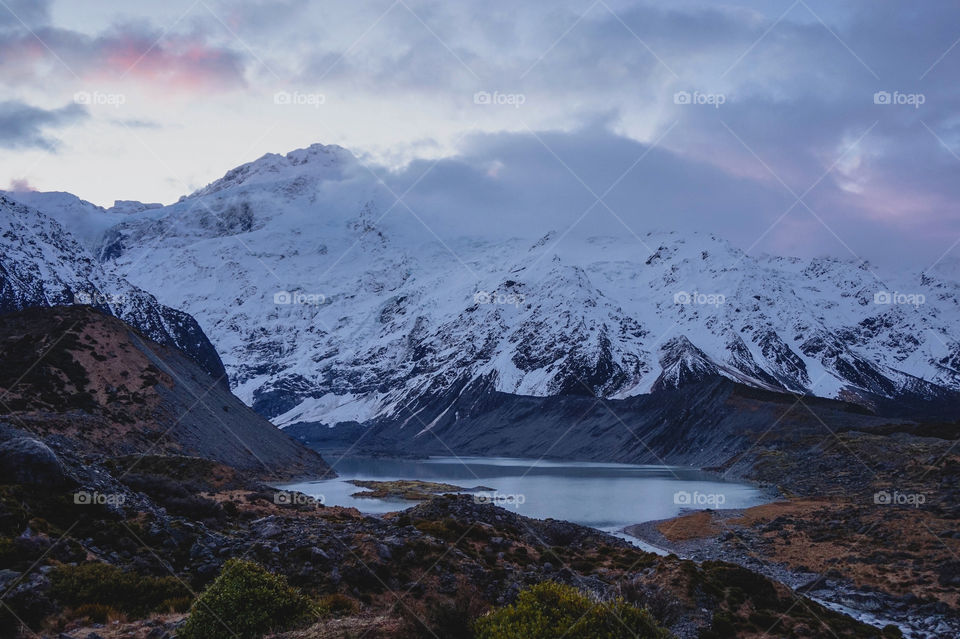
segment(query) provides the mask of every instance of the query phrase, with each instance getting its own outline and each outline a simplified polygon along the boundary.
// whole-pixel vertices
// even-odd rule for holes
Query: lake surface
[[[614,533],[627,525],[673,517],[685,510],[711,508],[745,508],[769,501],[761,491],[748,484],[721,481],[715,476],[695,469],[663,466],[533,460],[505,458],[437,457],[427,459],[357,458],[330,459],[339,475],[337,479],[287,484],[281,488],[311,495],[327,505],[354,507],[365,513],[377,514],[405,509],[416,503],[411,501],[358,498],[350,496],[362,490],[346,480],[381,480],[414,479],[453,484],[467,488],[482,486],[495,490],[474,493],[523,516],[562,519]]]

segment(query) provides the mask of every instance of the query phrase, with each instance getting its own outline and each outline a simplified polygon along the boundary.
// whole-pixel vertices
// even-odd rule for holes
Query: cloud
[[[759,226],[771,211],[781,211],[790,203],[784,194],[764,184],[731,176],[710,164],[689,160],[665,149],[652,147],[595,127],[574,132],[472,135],[465,143],[462,155],[438,161],[418,161],[384,179],[396,194],[413,187],[403,201],[446,234],[469,234],[537,237],[550,230],[598,234],[638,234],[653,230],[724,231],[741,239]],[[405,207],[398,205],[396,215],[404,215]]]
[[[25,178],[17,178],[11,179],[8,190],[15,193],[30,192],[35,192],[37,189],[31,185],[29,179]]]
[[[334,3],[327,9],[332,18],[319,25],[320,38],[311,31],[299,39],[284,24],[285,50],[297,52],[290,65],[271,61],[272,68],[290,73],[293,86],[316,87],[335,100],[358,103],[373,95],[396,108],[417,104],[461,130],[575,130],[605,116],[614,132],[648,144],[671,130],[661,143],[674,152],[714,164],[732,174],[773,183],[782,181],[799,194],[817,181],[863,133],[858,181],[865,186],[898,176],[901,188],[920,191],[950,189],[950,182],[931,183],[947,155],[923,124],[929,125],[960,155],[960,98],[948,78],[960,76],[960,49],[949,50],[957,38],[951,27],[960,21],[960,5],[943,1],[928,2],[920,12],[905,7],[878,13],[875,3],[860,1],[837,8],[817,3],[797,4],[780,20],[782,8],[766,15],[756,10],[691,3],[666,6],[624,1],[586,6],[581,3],[489,3],[465,7],[423,0],[403,6],[384,3],[360,10]],[[521,109],[478,108],[472,101],[476,91],[522,94],[526,101]],[[924,94],[923,109],[884,107],[873,102],[876,91]],[[726,103],[719,109],[674,104],[677,91],[722,95]],[[247,23],[243,28],[261,38],[276,25]],[[913,185],[901,179],[918,163],[926,165]],[[827,180],[850,178],[838,172]],[[315,23],[303,20],[305,31]]]
[[[157,95],[196,95],[205,92],[220,92],[242,87],[245,83],[244,76],[247,57],[228,46],[216,44],[210,33],[198,28],[182,33],[168,33],[143,21],[116,25],[101,34],[91,36],[80,32],[53,26],[44,26],[32,29],[22,25],[0,33],[0,82],[13,86],[28,86],[43,82],[54,82],[81,88],[93,83],[133,82]]]
[[[49,22],[51,0],[6,0],[0,8],[0,30],[23,27],[21,25],[38,26]]]
[[[139,25],[120,25],[89,43],[85,73],[108,80],[117,77],[130,76],[157,92],[175,91],[196,95],[205,91],[223,91],[243,86],[245,58],[229,48],[212,44],[205,33],[197,31],[185,34],[167,34]]]
[[[930,207],[938,212],[916,230],[914,214],[905,214],[903,219],[876,215],[875,209],[831,182],[823,184],[812,214],[778,183],[739,176],[712,163],[614,134],[599,125],[572,132],[477,134],[465,139],[461,155],[436,161],[415,161],[401,171],[378,170],[394,195],[409,192],[390,210],[391,221],[404,220],[415,229],[422,229],[421,220],[442,237],[466,235],[537,238],[552,229],[571,238],[598,235],[615,235],[636,238],[638,254],[645,254],[644,237],[648,231],[677,231],[683,233],[715,233],[752,254],[767,253],[813,257],[832,255],[855,260],[860,256],[878,263],[929,266],[932,241],[937,238],[938,256],[960,232],[960,220],[947,214],[951,202],[909,201],[910,194],[892,192],[891,207]],[[388,196],[383,206],[393,205],[393,196]]]
[[[0,102],[0,147],[11,149],[39,148],[49,151],[55,151],[59,142],[47,134],[46,129],[64,127],[83,120],[88,116],[87,110],[80,104],[69,104],[58,109],[47,110],[17,101]]]
[[[244,32],[245,34],[268,33],[274,33],[279,29],[303,23],[303,15],[310,10],[310,0],[247,0],[239,2],[230,0],[225,2],[208,3],[214,8],[215,14],[227,24],[231,30]]]

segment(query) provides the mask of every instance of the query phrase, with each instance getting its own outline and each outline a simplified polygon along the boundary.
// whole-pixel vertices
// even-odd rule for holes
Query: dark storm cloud
[[[0,102],[0,147],[11,149],[40,148],[50,151],[56,150],[58,144],[57,140],[49,135],[48,130],[73,124],[87,117],[87,110],[80,104],[70,104],[58,109],[46,110],[16,101]]]

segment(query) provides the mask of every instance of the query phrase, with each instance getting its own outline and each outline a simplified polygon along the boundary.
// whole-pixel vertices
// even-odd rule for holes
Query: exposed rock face
[[[674,464],[701,467],[717,466],[744,453],[774,424],[781,432],[815,431],[821,438],[830,436],[823,423],[837,430],[859,429],[870,430],[888,423],[888,419],[872,415],[859,405],[808,397],[799,402],[792,396],[757,389],[714,375],[655,393],[616,400],[605,400],[577,395],[542,397],[520,396],[497,392],[490,383],[474,382],[426,400],[417,399],[398,418],[407,425],[399,429],[394,418],[375,421],[365,429],[354,425],[295,424],[285,429],[291,436],[322,449],[361,451],[380,454],[401,451],[409,454],[499,456],[526,458],[550,458],[629,463]]]

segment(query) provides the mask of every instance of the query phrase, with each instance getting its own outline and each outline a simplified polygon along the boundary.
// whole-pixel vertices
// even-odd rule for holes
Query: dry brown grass
[[[770,562],[783,564],[793,570],[823,574],[835,570],[860,587],[870,587],[901,596],[910,593],[922,597],[934,597],[953,606],[960,604],[960,592],[939,585],[937,571],[941,564],[960,556],[960,540],[937,536],[934,531],[954,529],[956,523],[919,508],[882,506],[844,500],[797,499],[766,504],[747,509],[738,516],[730,517],[718,512],[695,512],[660,523],[656,529],[669,540],[675,542],[714,538],[730,530],[736,537],[728,542],[742,547],[743,539],[751,539],[750,552]]]
[[[699,511],[662,522],[657,526],[657,530],[667,539],[673,542],[713,537],[722,532],[722,528],[716,523],[711,512]]]

